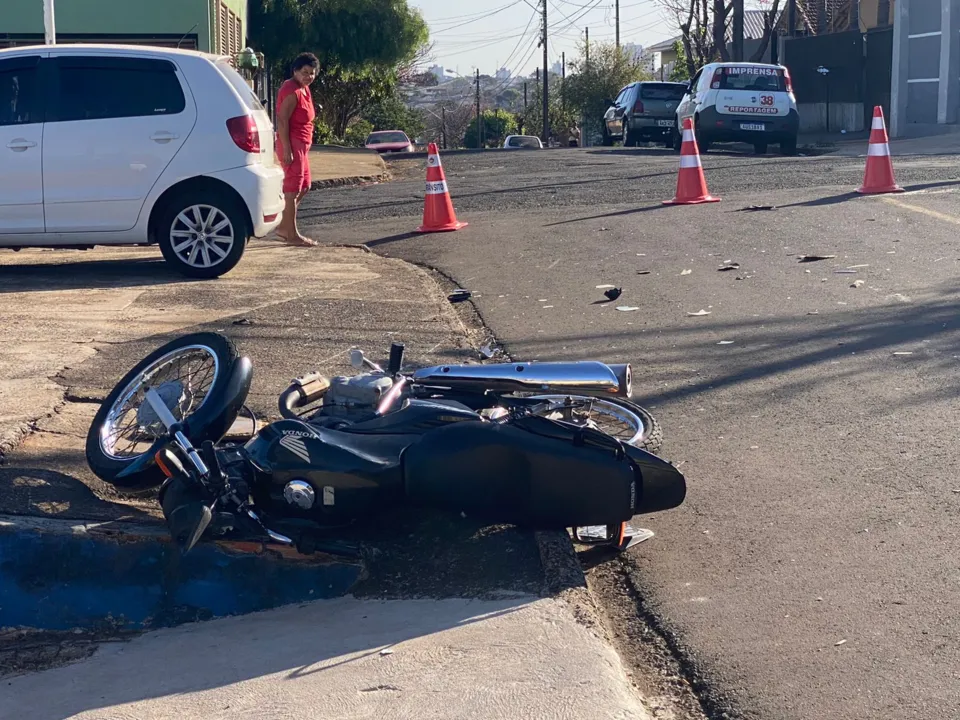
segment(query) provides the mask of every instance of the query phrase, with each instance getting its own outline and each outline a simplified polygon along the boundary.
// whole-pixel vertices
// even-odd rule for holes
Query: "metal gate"
[[[886,118],[890,118],[893,35],[893,28],[883,28],[869,31],[866,36],[864,98],[865,127],[870,127],[874,107],[880,104]]]

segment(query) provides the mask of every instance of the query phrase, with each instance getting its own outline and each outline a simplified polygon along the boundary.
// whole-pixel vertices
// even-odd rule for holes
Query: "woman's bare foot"
[[[287,235],[280,231],[276,231],[269,237],[275,238],[285,244],[300,247],[314,247],[319,246],[317,242],[298,233],[293,237]]]

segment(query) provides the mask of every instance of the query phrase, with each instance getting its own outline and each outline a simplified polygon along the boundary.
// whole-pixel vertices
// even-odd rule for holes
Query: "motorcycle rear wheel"
[[[166,430],[147,404],[144,395],[148,388],[155,389],[176,418],[186,423],[190,441],[198,445],[205,440],[218,440],[223,428],[225,414],[229,412],[228,390],[235,363],[239,356],[233,343],[223,335],[207,332],[186,335],[163,345],[145,358],[124,376],[103,402],[88,431],[85,452],[90,469],[104,482],[123,488],[146,488],[160,485],[166,478],[155,464],[129,477],[121,477],[122,472],[148,454],[155,454],[166,437]]]
[[[559,402],[563,402],[568,406],[537,413],[545,417],[583,424],[593,423],[593,427],[625,443],[655,454],[661,449],[663,437],[662,429],[659,423],[648,410],[626,399],[612,397],[604,398],[558,395],[533,395],[526,399]],[[589,411],[585,418],[580,406],[589,402]]]

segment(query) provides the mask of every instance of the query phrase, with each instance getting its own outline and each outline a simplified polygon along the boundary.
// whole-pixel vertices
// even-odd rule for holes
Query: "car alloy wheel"
[[[179,261],[190,267],[201,269],[212,268],[228,257],[236,241],[236,233],[230,218],[219,208],[205,204],[197,204],[185,208],[174,218],[170,231],[171,248]]]

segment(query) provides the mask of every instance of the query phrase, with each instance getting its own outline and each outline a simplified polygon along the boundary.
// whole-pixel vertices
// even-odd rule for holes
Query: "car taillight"
[[[711,80],[711,87],[717,90],[720,86],[723,73],[723,68],[717,68],[714,72],[713,76]]]
[[[245,152],[259,154],[261,150],[259,131],[255,119],[250,115],[245,115],[228,119],[226,123],[228,130],[236,146]]]
[[[645,111],[644,105],[642,101],[638,99],[635,103],[634,108],[634,112],[640,114],[644,113]]]
[[[793,93],[792,80],[788,69],[784,69],[784,79],[786,91],[789,93]]]

